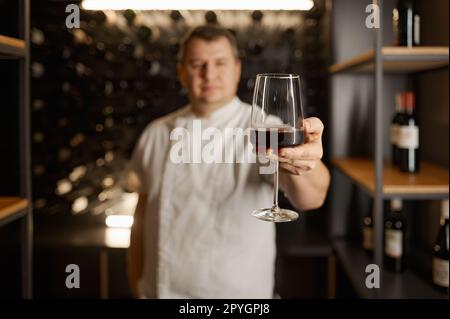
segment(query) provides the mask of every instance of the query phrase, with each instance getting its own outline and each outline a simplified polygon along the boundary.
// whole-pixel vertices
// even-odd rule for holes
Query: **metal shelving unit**
[[[380,28],[374,28],[374,49],[345,61],[330,66],[329,70],[330,74],[351,73],[372,73],[374,77],[374,110],[373,114],[375,143],[373,159],[363,158],[338,158],[332,160],[333,166],[370,195],[373,199],[374,237],[374,253],[372,258],[368,257],[360,247],[346,240],[338,239],[333,243],[333,247],[340,262],[353,287],[360,297],[365,298],[448,298],[447,294],[440,293],[434,290],[430,282],[425,281],[411,269],[402,274],[396,274],[383,270],[383,200],[395,197],[406,199],[448,199],[448,168],[436,166],[430,163],[424,162],[420,174],[404,174],[383,163],[383,128],[382,124],[383,114],[383,78],[385,73],[396,73],[407,74],[444,68],[448,68],[449,47],[417,47],[413,48],[395,47],[383,47],[382,40],[383,29],[380,21]],[[378,264],[382,272],[381,285],[383,289],[370,290],[365,287],[365,266],[371,263]],[[382,0],[372,2],[382,8],[383,4]]]
[[[30,117],[29,110],[30,92],[29,77],[30,61],[29,32],[30,4],[29,0],[19,0],[19,14],[18,18],[19,34],[18,38],[14,38],[0,34],[0,59],[9,59],[18,60],[18,93],[19,121],[20,135],[19,139],[20,147],[20,193],[18,197],[4,197],[0,196],[0,227],[20,218],[21,220],[21,259],[22,267],[21,271],[22,285],[22,297],[28,299],[32,298],[32,264],[33,220],[31,204],[31,179],[30,168],[31,164],[30,133]]]

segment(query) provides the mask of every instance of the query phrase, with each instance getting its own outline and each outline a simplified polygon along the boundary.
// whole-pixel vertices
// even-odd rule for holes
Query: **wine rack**
[[[29,86],[29,21],[30,5],[29,0],[22,0],[15,2],[8,2],[0,1],[0,17],[2,21],[0,25],[0,69],[2,88],[0,92],[2,96],[1,125],[2,138],[0,150],[2,157],[1,163],[2,168],[1,173],[2,178],[0,186],[0,226],[4,226],[15,221],[20,220],[21,270],[21,293],[23,298],[32,298],[32,258],[33,236],[33,220],[31,202],[30,147]],[[1,255],[6,252],[0,251],[0,259],[3,259]]]
[[[150,121],[178,109],[187,103],[186,93],[177,80],[176,59],[181,39],[190,28],[202,23],[218,23],[227,27],[237,37],[243,68],[237,95],[245,102],[251,102],[255,76],[262,72],[289,72],[302,74],[303,80],[304,109],[307,116],[316,116],[326,122],[327,86],[327,62],[329,51],[326,35],[328,14],[324,1],[315,1],[314,9],[308,12],[296,11],[135,11],[81,11],[80,29],[69,30],[60,22],[66,3],[62,1],[41,1],[41,5],[32,6],[31,35],[32,62],[31,66],[32,96],[31,101],[32,123],[32,146],[33,202],[37,222],[48,221],[51,226],[60,221],[63,226],[91,219],[104,223],[104,214],[98,212],[98,207],[106,207],[110,199],[109,193],[115,193],[120,183],[125,166],[138,136]],[[314,228],[297,225],[277,227],[277,233],[281,255],[285,257],[323,257],[332,254],[326,226]],[[43,237],[46,243],[59,243],[58,232],[37,227],[36,241],[38,248]],[[83,236],[83,230],[67,233],[71,237]],[[95,247],[99,243],[89,239],[83,243]],[[75,247],[75,243],[68,240],[68,246]]]
[[[318,29],[325,12],[324,1],[319,1],[312,12],[188,11],[81,11],[80,29],[67,29],[60,21],[61,12],[64,12],[64,3],[51,2],[46,6],[32,7],[31,36],[32,64],[32,138],[34,201],[36,215],[76,215],[88,213],[105,198],[104,192],[119,186],[125,166],[138,136],[150,121],[178,109],[187,103],[186,93],[177,80],[176,61],[180,42],[190,28],[202,22],[219,23],[227,27],[236,35],[244,68],[238,90],[239,97],[246,102],[251,101],[255,75],[259,72],[288,72],[304,74],[305,109],[308,115],[324,118],[320,106],[326,104],[326,45]],[[74,210],[74,203],[78,198],[88,203]],[[109,181],[105,187],[105,177]]]
[[[384,46],[383,43],[392,43],[388,36],[391,25],[391,17],[394,1],[385,0],[373,2],[380,8],[381,16],[380,28],[365,29],[363,20],[355,19],[357,8],[346,17],[360,23],[352,36],[366,41],[367,36],[374,40],[371,45],[368,41],[363,45],[355,45],[353,55],[343,49],[343,44],[336,44],[344,54],[345,58],[329,67],[329,72],[333,79],[333,87],[342,89],[344,81],[364,82],[371,85],[361,85],[359,89],[367,89],[371,94],[362,95],[369,101],[359,103],[370,105],[372,113],[368,117],[364,131],[369,127],[374,131],[366,136],[358,136],[354,131],[348,136],[355,142],[359,140],[363,147],[350,149],[346,151],[335,151],[339,155],[333,155],[332,163],[336,173],[333,177],[338,180],[342,175],[351,185],[373,198],[374,240],[374,254],[369,257],[363,250],[362,245],[356,243],[355,228],[338,226],[333,238],[333,246],[339,262],[358,296],[365,298],[448,298],[448,294],[441,293],[432,287],[430,270],[420,266],[409,267],[404,273],[397,274],[383,268],[383,231],[384,221],[383,210],[384,200],[399,198],[412,201],[435,200],[448,199],[448,165],[427,161],[422,159],[420,172],[413,174],[402,173],[397,169],[386,163],[385,153],[387,140],[386,127],[383,123],[388,117],[383,114],[388,108],[385,101],[392,101],[385,96],[405,84],[418,86],[419,82],[416,78],[438,72],[448,72],[449,49],[447,39],[447,46],[424,46],[407,48]],[[365,267],[372,263],[378,265],[381,270],[381,289],[369,289],[365,284],[366,275]],[[426,250],[418,243],[414,242],[409,253],[421,264],[431,263],[431,250]],[[349,102],[343,104],[342,95],[336,94],[334,103],[342,107],[348,107]],[[345,187],[336,188],[334,206],[339,202],[338,196],[343,196]],[[334,223],[344,215],[356,217],[350,213],[342,213],[334,218]],[[427,12],[440,10],[435,2]],[[435,110],[426,107],[422,115]],[[355,22],[348,22],[344,27],[355,26]],[[372,157],[364,156],[360,153],[372,153]],[[446,145],[441,145],[444,149],[441,154],[445,154]],[[442,89],[441,82],[435,84]],[[359,125],[355,119],[352,125]],[[425,129],[428,123],[421,123]],[[362,52],[355,56],[354,51]],[[412,220],[419,216],[411,215]],[[342,8],[350,2],[344,2]],[[353,90],[347,87],[347,93]],[[373,144],[367,138],[373,139]],[[448,121],[446,129],[448,134]]]

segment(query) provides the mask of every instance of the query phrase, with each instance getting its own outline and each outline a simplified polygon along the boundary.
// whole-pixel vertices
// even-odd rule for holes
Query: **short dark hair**
[[[214,24],[208,24],[200,26],[193,29],[186,35],[181,44],[177,57],[178,62],[181,63],[184,61],[185,53],[186,48],[189,42],[194,38],[199,38],[208,41],[212,41],[217,39],[223,37],[227,38],[232,48],[235,58],[239,60],[239,52],[236,39],[232,32],[225,28],[221,26]]]

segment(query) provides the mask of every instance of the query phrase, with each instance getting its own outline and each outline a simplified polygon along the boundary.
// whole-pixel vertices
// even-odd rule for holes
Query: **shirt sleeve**
[[[148,189],[147,176],[145,173],[146,171],[146,154],[148,153],[147,149],[151,146],[149,144],[148,131],[144,131],[144,133],[140,137],[134,148],[130,159],[126,166],[125,172],[123,180],[122,185],[124,189],[130,192],[147,193]]]

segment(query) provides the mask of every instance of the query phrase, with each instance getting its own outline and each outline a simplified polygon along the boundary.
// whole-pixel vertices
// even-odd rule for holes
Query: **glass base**
[[[278,208],[262,208],[264,209],[260,209],[253,211],[252,215],[257,218],[264,221],[276,222],[280,223],[283,222],[287,222],[294,221],[298,219],[299,215],[297,212],[291,210]]]

